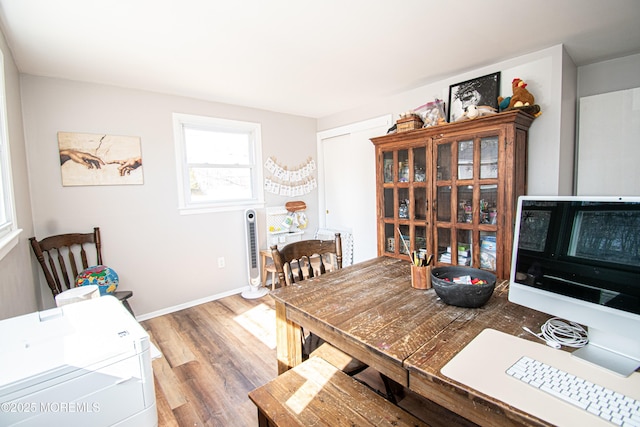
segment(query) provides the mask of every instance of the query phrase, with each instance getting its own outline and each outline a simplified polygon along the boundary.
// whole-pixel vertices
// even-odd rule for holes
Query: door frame
[[[326,227],[326,214],[325,191],[324,160],[324,152],[323,141],[332,138],[340,136],[349,135],[358,132],[378,127],[383,127],[390,128],[392,125],[392,114],[387,114],[382,116],[330,129],[318,132],[317,137],[318,179],[318,215],[319,225],[321,228]]]

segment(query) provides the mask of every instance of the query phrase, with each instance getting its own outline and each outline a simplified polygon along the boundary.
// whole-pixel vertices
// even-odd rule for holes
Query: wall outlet
[[[217,260],[218,268],[224,268],[225,266],[225,258],[223,257],[219,257]]]

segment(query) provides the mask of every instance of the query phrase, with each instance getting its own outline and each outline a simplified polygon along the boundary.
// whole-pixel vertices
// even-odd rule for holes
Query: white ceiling
[[[0,0],[0,23],[21,73],[136,88],[311,117],[321,117],[364,105],[373,100],[495,62],[563,43],[572,59],[580,65],[640,52],[640,0],[540,0],[534,1],[494,0],[315,0]]]

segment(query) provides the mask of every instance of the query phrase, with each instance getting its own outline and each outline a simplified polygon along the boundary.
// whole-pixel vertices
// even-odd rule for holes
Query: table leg
[[[261,265],[262,283],[262,287],[266,287],[267,274],[266,270],[267,258],[268,257],[267,253],[263,250],[260,251],[261,259]]]
[[[286,318],[286,306],[281,302],[275,301],[276,321],[276,337],[278,372],[279,375],[296,366],[302,362],[302,354],[301,331],[300,326],[292,322]]]

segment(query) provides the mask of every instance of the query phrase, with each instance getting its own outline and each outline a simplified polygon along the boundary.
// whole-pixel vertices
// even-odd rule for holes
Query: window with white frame
[[[261,154],[261,124],[176,113],[174,117],[174,126],[178,176],[180,208],[184,213],[217,210],[227,210],[259,205],[263,203]]]
[[[6,89],[4,75],[4,58],[0,50],[0,260],[18,243],[18,236],[21,230],[18,230],[15,218],[15,211],[13,195],[12,176],[11,170],[7,120],[6,107]]]

